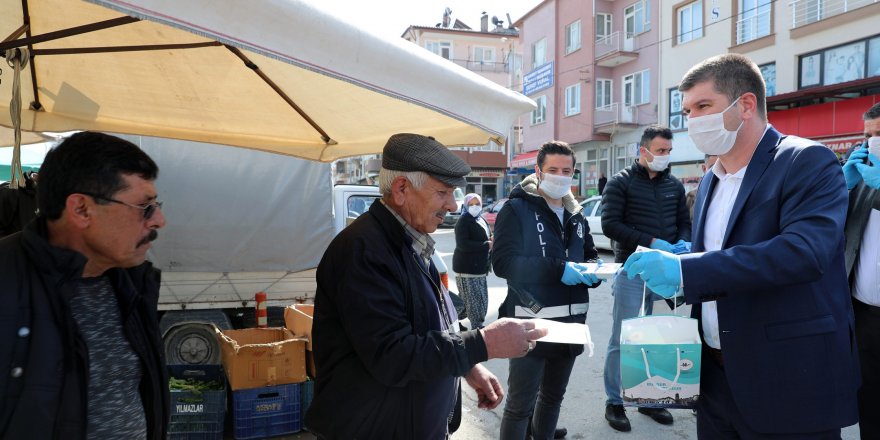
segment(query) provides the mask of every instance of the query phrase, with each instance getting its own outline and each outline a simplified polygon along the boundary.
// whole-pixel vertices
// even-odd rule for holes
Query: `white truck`
[[[254,327],[254,294],[262,291],[268,294],[269,326],[283,326],[283,308],[287,305],[312,301],[316,289],[315,268],[333,237],[380,197],[378,187],[359,185],[331,185],[330,164],[231,147],[148,137],[126,136],[153,157],[160,169],[157,188],[167,222],[147,257],[163,272],[159,306],[168,362],[175,364],[219,363],[220,355],[212,324],[224,329]],[[446,282],[446,265],[435,255],[434,261]]]

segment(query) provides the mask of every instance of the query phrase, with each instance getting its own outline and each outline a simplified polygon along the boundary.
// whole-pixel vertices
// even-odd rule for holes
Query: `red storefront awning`
[[[512,158],[510,164],[510,168],[527,168],[532,167],[536,164],[538,151],[532,151],[523,153],[517,155]]]

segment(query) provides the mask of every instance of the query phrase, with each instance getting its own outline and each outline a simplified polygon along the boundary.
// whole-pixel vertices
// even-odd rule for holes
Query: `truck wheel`
[[[182,324],[169,330],[164,339],[165,345],[166,363],[170,365],[175,364],[189,365],[198,364],[220,364],[220,348],[212,326],[201,324]]]

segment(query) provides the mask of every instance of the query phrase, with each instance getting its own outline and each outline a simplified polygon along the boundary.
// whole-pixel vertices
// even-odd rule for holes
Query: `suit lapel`
[[[776,148],[781,136],[782,135],[771,126],[766,131],[758,145],[749,163],[735,202],[730,214],[729,220],[722,244],[722,249],[726,247],[730,234],[738,219],[746,202],[754,189],[757,183],[763,175],[776,153]]]
[[[718,180],[714,173],[711,170],[706,173],[701,181],[697,194],[694,219],[692,234],[692,247],[694,252],[701,252],[705,250],[703,237],[707,207],[709,206],[713,192]]]

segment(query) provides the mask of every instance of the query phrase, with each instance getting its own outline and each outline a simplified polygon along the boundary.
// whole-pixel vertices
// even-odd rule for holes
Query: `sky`
[[[490,18],[490,29],[492,15],[504,21],[504,26],[508,27],[507,12],[515,22],[542,1],[540,0],[378,0],[374,1],[352,0],[325,0],[314,4],[336,16],[382,36],[398,39],[410,25],[431,26],[441,22],[444,10],[448,6],[452,11],[452,20],[458,19],[474,29],[479,29],[481,13],[485,10]]]

